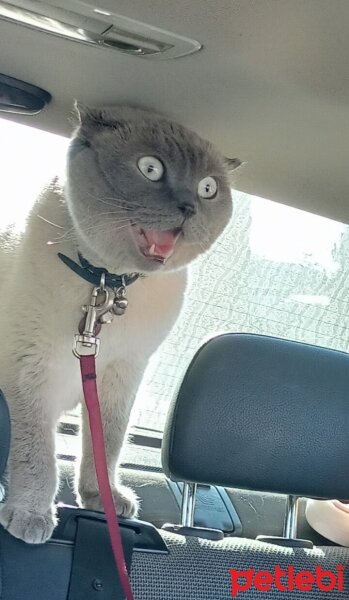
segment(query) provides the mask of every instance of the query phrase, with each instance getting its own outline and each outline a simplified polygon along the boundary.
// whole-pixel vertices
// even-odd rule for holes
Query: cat
[[[93,287],[59,259],[58,252],[78,263],[78,252],[91,264],[117,274],[140,273],[141,277],[127,287],[128,307],[125,314],[102,327],[100,352],[97,360],[98,382],[109,470],[113,492],[119,514],[128,518],[137,514],[138,501],[133,491],[121,485],[116,474],[117,463],[135,396],[148,361],[173,326],[181,308],[187,281],[187,265],[210,247],[227,225],[233,211],[228,172],[240,164],[237,159],[225,159],[212,144],[168,118],[149,111],[131,107],[89,108],[76,104],[78,123],[70,144],[67,157],[66,180],[62,188],[55,181],[42,193],[29,215],[25,231],[17,246],[3,252],[2,263],[0,383],[9,404],[12,426],[12,437],[8,469],[8,490],[0,511],[0,522],[12,535],[29,543],[43,543],[50,537],[56,524],[54,501],[58,478],[55,457],[55,428],[61,414],[74,408],[83,399],[79,365],[72,352],[72,341],[82,317],[82,305],[87,304]],[[82,505],[88,509],[101,510],[86,414],[83,407],[82,452],[78,490]]]

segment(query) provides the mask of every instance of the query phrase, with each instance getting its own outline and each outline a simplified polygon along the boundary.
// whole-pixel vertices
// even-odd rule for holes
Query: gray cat
[[[0,510],[0,522],[15,536],[31,543],[41,543],[49,538],[56,523],[54,500],[57,490],[57,470],[55,458],[55,427],[61,414],[74,408],[82,399],[79,363],[72,353],[72,341],[82,315],[81,306],[89,302],[92,286],[57,258],[58,251],[78,263],[78,252],[91,264],[119,274],[136,272],[144,275],[127,288],[129,306],[125,314],[102,328],[100,353],[97,360],[98,380],[110,476],[119,515],[132,516],[137,513],[137,499],[131,490],[120,485],[115,472],[133,401],[149,358],[173,326],[182,304],[187,278],[187,265],[210,247],[223,230],[231,217],[232,207],[228,171],[240,164],[237,160],[228,161],[208,142],[174,122],[151,112],[124,107],[105,109],[89,109],[78,107],[79,123],[69,148],[66,183],[63,190],[54,184],[44,192],[32,209],[23,238],[10,254],[3,252],[0,260],[2,288],[1,332],[4,343],[0,344],[1,385],[9,404],[12,422],[12,439],[9,463],[9,485],[6,499]],[[84,411],[83,426],[83,448],[78,489],[83,506],[97,510],[101,508],[91,449],[89,432]]]

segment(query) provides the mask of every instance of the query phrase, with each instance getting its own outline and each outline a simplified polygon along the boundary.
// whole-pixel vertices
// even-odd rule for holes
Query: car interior
[[[138,393],[120,465],[122,481],[136,492],[142,502],[139,519],[120,519],[126,561],[135,600],[190,598],[285,598],[349,598],[349,543],[340,543],[306,514],[310,499],[349,502],[347,469],[349,418],[347,403],[349,384],[348,326],[349,236],[348,103],[349,3],[345,0],[199,0],[168,2],[157,0],[18,0],[0,3],[0,160],[1,230],[13,222],[20,232],[39,185],[63,169],[75,99],[89,106],[132,105],[162,112],[213,142],[225,156],[237,157],[242,164],[232,175],[233,218],[213,249],[193,264],[183,310],[173,330],[150,361]],[[79,508],[72,481],[80,446],[80,409],[63,415],[57,430],[57,453],[61,483],[58,495],[59,523],[49,543],[33,546],[15,539],[0,527],[0,600],[82,600],[123,598],[103,514]],[[320,586],[255,587],[246,572],[269,573],[291,567],[297,572],[327,572]],[[5,396],[0,395],[0,481],[5,477],[11,427]],[[10,159],[19,181],[19,197],[12,196],[8,166]],[[336,567],[343,566],[344,580],[330,586]]]

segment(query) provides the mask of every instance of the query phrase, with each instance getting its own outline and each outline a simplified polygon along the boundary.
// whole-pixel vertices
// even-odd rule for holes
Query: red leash
[[[134,600],[133,594],[126,566],[119,523],[110,484],[108,472],[102,423],[96,380],[96,367],[94,354],[85,356],[79,356],[82,379],[83,390],[86,406],[88,411],[93,450],[97,479],[102,502],[107,522],[114,557],[120,580],[123,591],[127,600]]]

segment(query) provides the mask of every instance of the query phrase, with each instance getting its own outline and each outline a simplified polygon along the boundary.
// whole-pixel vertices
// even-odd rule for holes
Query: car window
[[[25,228],[25,220],[29,210],[42,189],[46,185],[57,175],[61,177],[64,171],[65,157],[68,142],[66,138],[59,136],[30,127],[14,123],[0,118],[0,137],[1,141],[0,148],[0,224],[1,230],[11,225],[18,233]]]
[[[349,273],[349,227],[340,223],[264,199],[233,191],[234,215],[227,229],[211,250],[191,266],[190,281],[182,313],[171,333],[153,357],[146,372],[133,412],[133,423],[162,431],[169,401],[177,389],[181,376],[191,358],[205,338],[218,332],[250,332],[281,337],[342,350],[348,350],[347,330],[349,325],[348,287]]]
[[[185,301],[180,317],[166,340],[151,359],[138,393],[131,420],[132,425],[148,430],[162,432],[169,403],[179,385],[181,376],[194,353],[206,338],[218,332],[251,332],[272,335],[342,350],[348,350],[347,331],[349,323],[348,296],[349,266],[349,226],[268,200],[232,190],[234,209],[233,218],[223,235],[205,256],[200,258],[191,266],[189,283]],[[0,119],[0,136],[7,141],[0,146],[1,175],[0,182],[0,225],[2,230],[12,223],[19,232],[25,228],[25,217],[41,188],[57,173],[63,174],[68,139]]]

